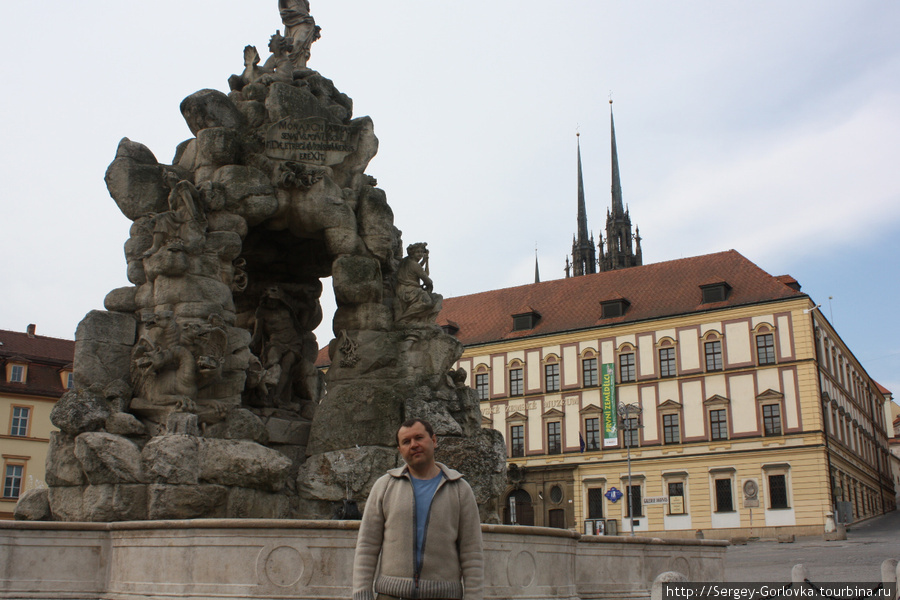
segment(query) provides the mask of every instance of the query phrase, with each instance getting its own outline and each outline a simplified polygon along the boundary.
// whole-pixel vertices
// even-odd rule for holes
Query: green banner
[[[615,372],[613,363],[604,363],[602,366],[602,379],[601,384],[602,404],[604,427],[604,435],[603,446],[606,447],[616,446],[618,444],[617,423],[617,407],[615,389]]]

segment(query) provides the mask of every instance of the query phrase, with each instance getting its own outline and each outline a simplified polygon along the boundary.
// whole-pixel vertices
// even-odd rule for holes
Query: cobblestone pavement
[[[787,583],[791,581],[791,570],[795,564],[804,564],[807,568],[812,582],[880,582],[880,567],[883,560],[891,558],[900,560],[900,511],[894,511],[852,527],[848,532],[846,541],[825,542],[823,536],[807,537],[798,537],[794,543],[778,543],[774,541],[751,541],[747,545],[729,546],[726,555],[725,578],[727,582]]]

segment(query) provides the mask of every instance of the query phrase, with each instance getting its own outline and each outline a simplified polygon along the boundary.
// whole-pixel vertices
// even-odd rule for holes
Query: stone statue
[[[153,239],[152,246],[143,254],[144,258],[148,258],[154,254],[168,242],[176,239],[181,241],[185,250],[191,253],[196,253],[200,248],[205,240],[207,226],[205,216],[199,208],[200,204],[200,195],[196,187],[187,180],[181,180],[173,171],[167,171],[165,180],[170,189],[168,200],[169,210],[151,216]]]
[[[296,315],[287,296],[279,286],[272,285],[266,288],[263,293],[256,314],[256,321],[250,348],[258,353],[266,373],[262,381],[274,387],[273,398],[275,406],[288,406],[291,402],[293,370],[302,353],[302,337]]]
[[[289,54],[290,61],[296,70],[302,72],[307,70],[306,64],[310,57],[310,49],[313,42],[319,39],[321,28],[316,25],[314,19],[310,14],[309,2],[305,0],[279,0],[279,8],[282,21],[285,26],[285,36],[291,43],[292,47]]]
[[[426,243],[415,243],[407,246],[407,256],[401,260],[397,270],[396,281],[396,301],[394,309],[395,321],[403,323],[426,323],[433,322],[442,307],[442,296],[433,293],[433,283],[429,276],[428,260],[429,256]]]
[[[263,81],[267,83],[274,81],[292,82],[293,78],[293,66],[289,55],[292,48],[291,40],[285,38],[281,35],[280,30],[276,30],[276,33],[271,36],[268,47],[272,54],[264,64],[261,70],[264,74]]]

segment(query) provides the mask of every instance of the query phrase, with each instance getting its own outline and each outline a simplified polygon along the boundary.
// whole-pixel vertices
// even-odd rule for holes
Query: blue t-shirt
[[[423,557],[423,549],[425,538],[425,531],[428,514],[434,494],[444,475],[442,471],[438,475],[430,479],[417,479],[410,475],[414,490],[416,513],[416,520],[417,552],[416,561],[417,571],[421,569]]]

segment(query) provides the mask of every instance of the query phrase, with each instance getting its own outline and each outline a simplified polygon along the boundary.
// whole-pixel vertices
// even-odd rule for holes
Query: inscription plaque
[[[330,166],[339,164],[350,154],[356,151],[357,136],[352,127],[330,123],[321,117],[297,118],[287,117],[270,126],[266,138],[266,155],[270,158],[319,165]]]

